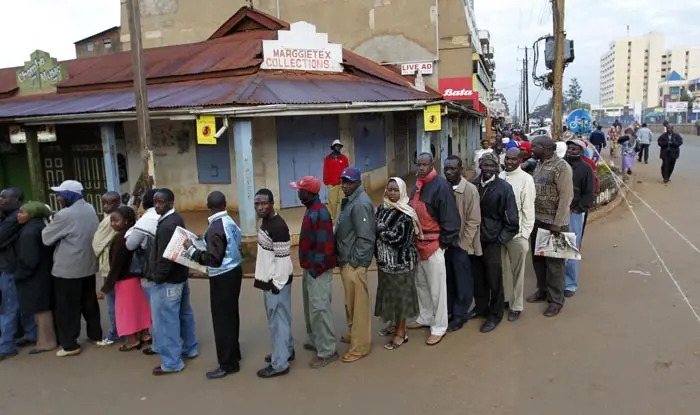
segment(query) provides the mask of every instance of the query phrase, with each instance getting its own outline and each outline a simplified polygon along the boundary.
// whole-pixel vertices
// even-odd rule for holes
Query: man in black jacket
[[[194,316],[190,302],[190,292],[188,282],[188,268],[162,257],[166,248],[176,231],[177,227],[185,227],[184,219],[173,209],[175,198],[173,192],[168,189],[159,189],[154,197],[155,211],[160,215],[150,259],[149,271],[153,280],[156,284],[151,293],[152,313],[158,346],[158,351],[163,363],[153,369],[153,374],[157,376],[182,371],[185,367],[182,357],[195,358],[198,354],[198,345],[195,332]]]
[[[680,148],[683,144],[683,140],[681,136],[674,132],[674,127],[669,124],[666,126],[667,132],[660,136],[658,140],[658,144],[660,148],[660,157],[662,161],[662,165],[661,170],[663,181],[666,185],[669,182],[674,170],[676,162],[680,155]]]
[[[479,162],[481,173],[477,187],[480,196],[481,218],[481,242],[483,253],[480,270],[475,276],[475,314],[485,317],[486,321],[479,330],[483,333],[488,333],[494,330],[503,318],[505,302],[501,258],[501,248],[513,239],[519,232],[519,222],[518,209],[513,190],[510,184],[498,177],[500,162],[496,155],[490,153],[483,155]]]
[[[591,133],[589,139],[590,143],[594,146],[595,150],[595,154],[593,154],[593,160],[596,161],[600,158],[600,154],[605,146],[606,148],[606,138],[605,134],[602,130],[602,125],[597,125],[596,130]]]

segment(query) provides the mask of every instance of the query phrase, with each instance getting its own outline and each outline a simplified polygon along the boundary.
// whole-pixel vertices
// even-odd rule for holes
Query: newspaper
[[[576,237],[575,233],[569,232],[562,232],[554,235],[550,231],[539,228],[536,237],[534,254],[538,256],[542,256],[554,258],[581,260],[581,255],[576,244]]]
[[[199,250],[206,250],[206,245],[203,240],[193,233],[183,228],[178,226],[175,231],[163,254],[163,258],[203,273],[207,272],[206,267],[197,263],[192,260],[184,246],[184,240],[189,239],[194,247]]]

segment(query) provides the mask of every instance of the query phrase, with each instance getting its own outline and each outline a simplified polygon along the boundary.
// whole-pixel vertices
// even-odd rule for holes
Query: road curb
[[[599,220],[608,216],[614,209],[620,205],[625,198],[629,192],[629,188],[626,187],[618,193],[617,197],[607,204],[600,207],[589,213],[588,222],[593,222]]]

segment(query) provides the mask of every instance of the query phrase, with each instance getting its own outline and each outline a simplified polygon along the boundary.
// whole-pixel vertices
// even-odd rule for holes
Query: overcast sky
[[[655,30],[666,33],[666,46],[700,44],[700,0],[566,0],[566,28],[569,37],[575,39],[576,61],[565,70],[565,85],[571,77],[577,77],[582,85],[584,101],[598,103],[599,58],[614,37],[625,36],[628,24],[632,35],[642,34]],[[74,58],[74,42],[110,27],[120,24],[120,0],[32,0],[31,21],[25,4],[16,1],[0,0],[0,16],[5,17],[0,25],[0,67],[21,66],[34,49],[43,49],[60,60]],[[518,60],[525,53],[517,47],[531,46],[537,38],[552,31],[552,20],[550,0],[475,0],[477,27],[490,31],[497,67],[497,89],[505,94],[512,109],[518,96],[519,76],[517,69],[523,66]],[[531,108],[546,101],[550,95],[531,84],[530,95]]]

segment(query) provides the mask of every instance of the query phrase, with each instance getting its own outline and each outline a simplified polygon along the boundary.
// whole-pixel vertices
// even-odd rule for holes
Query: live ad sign
[[[420,62],[418,63],[406,63],[401,65],[401,75],[412,75],[416,74],[419,69],[422,75],[433,75],[434,62]]]

